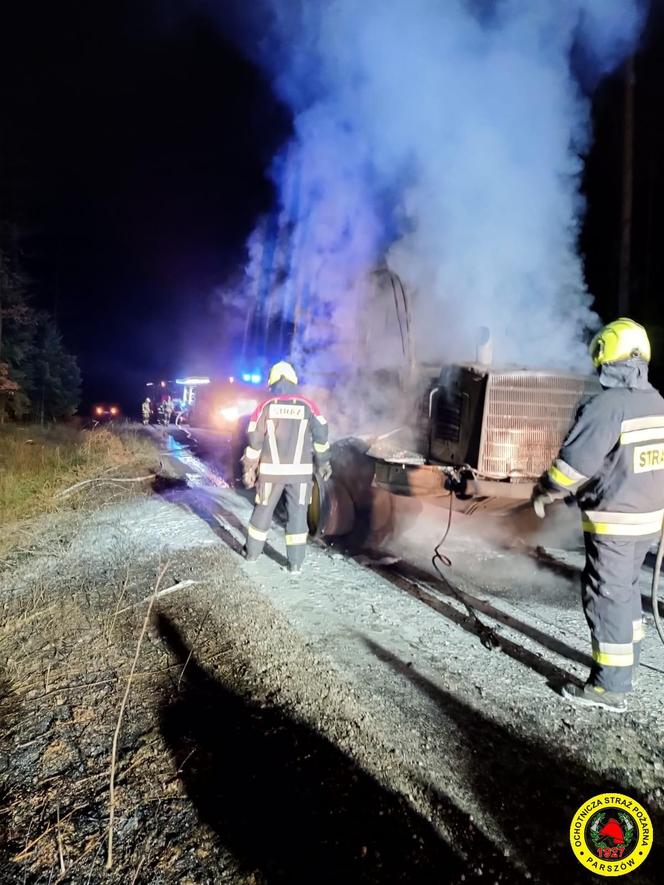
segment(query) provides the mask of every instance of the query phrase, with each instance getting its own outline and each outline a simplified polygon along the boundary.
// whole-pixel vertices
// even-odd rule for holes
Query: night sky
[[[145,380],[204,370],[225,322],[213,290],[245,263],[244,243],[258,214],[271,207],[274,192],[266,172],[275,150],[290,136],[290,113],[277,102],[262,74],[244,59],[219,27],[175,0],[64,4],[24,0],[4,5],[0,23],[0,242],[28,271],[37,302],[55,314],[70,350],[78,355],[84,378],[84,409],[92,400],[118,400],[128,409],[142,399]],[[664,201],[664,14],[661,0],[657,0],[637,60],[633,292],[632,315],[652,324],[662,324]],[[617,306],[622,160],[622,84],[620,71],[601,85],[593,104],[596,135],[585,178],[588,208],[582,239],[589,285],[604,318],[612,319]]]

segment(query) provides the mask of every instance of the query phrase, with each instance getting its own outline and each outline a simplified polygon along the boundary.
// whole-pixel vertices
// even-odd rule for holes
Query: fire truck
[[[265,393],[260,387],[263,377],[257,373],[245,373],[239,376],[228,376],[224,378],[210,379],[208,384],[197,389],[188,411],[188,421],[193,426],[212,429],[230,435],[234,434],[238,425],[252,413]]]

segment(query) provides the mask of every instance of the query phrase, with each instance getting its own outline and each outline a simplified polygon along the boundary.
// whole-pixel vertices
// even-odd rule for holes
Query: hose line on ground
[[[449,500],[449,508],[446,528],[442,537],[434,549],[432,560],[433,567],[441,579],[449,588],[457,599],[463,604],[479,631],[481,640],[488,649],[499,645],[499,640],[495,632],[481,621],[474,610],[452,584],[447,581],[439,565],[451,568],[452,562],[441,550],[449,534],[452,525],[453,505],[453,492],[450,491]],[[659,610],[658,591],[661,568],[664,557],[664,524],[663,522],[653,574],[651,593],[652,608],[654,620],[659,637],[664,645],[664,625]]]
[[[653,574],[651,593],[652,609],[655,623],[660,639],[664,644],[664,627],[662,623],[659,610],[658,593],[659,583],[662,561],[664,554],[664,523],[663,523]]]
[[[452,560],[440,550],[447,539],[452,524],[454,492],[449,491],[449,508],[446,528],[442,537],[434,549],[434,554],[432,558],[432,565],[442,581],[453,595],[465,608],[474,625],[483,646],[490,650],[500,647],[500,640],[495,630],[483,623],[472,606],[468,602],[464,594],[460,593],[454,585],[448,582],[439,565],[452,567]]]

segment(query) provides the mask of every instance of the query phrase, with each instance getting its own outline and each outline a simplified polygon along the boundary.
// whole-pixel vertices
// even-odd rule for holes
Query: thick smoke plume
[[[322,371],[342,361],[387,365],[400,356],[403,328],[398,329],[390,287],[378,285],[371,271],[385,265],[402,279],[411,296],[414,339],[418,359],[437,361],[473,359],[478,326],[491,327],[496,362],[586,369],[584,335],[596,323],[577,246],[583,203],[580,191],[583,156],[590,144],[590,105],[573,72],[581,66],[586,87],[619,64],[637,40],[644,10],[637,0],[309,0],[264,0],[264,4],[250,4],[255,31],[246,39],[247,47],[269,72],[279,95],[293,108],[295,137],[273,168],[279,191],[282,265],[270,293],[272,311],[281,311],[295,323],[295,350]]]

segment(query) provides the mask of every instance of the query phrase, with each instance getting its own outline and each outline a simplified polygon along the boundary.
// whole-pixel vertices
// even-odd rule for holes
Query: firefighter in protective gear
[[[304,558],[308,531],[307,512],[311,497],[314,466],[325,481],[331,475],[327,422],[314,402],[303,397],[297,391],[298,378],[293,366],[287,362],[279,362],[272,367],[268,380],[271,396],[259,405],[251,417],[248,427],[248,444],[243,457],[243,483],[247,488],[256,487],[256,502],[247,530],[246,559],[254,562],[261,553],[268,534],[274,509],[284,495],[287,511],[286,543],[289,571],[299,574]]]
[[[144,425],[148,425],[150,420],[151,410],[151,401],[149,397],[146,398],[141,405],[142,421]]]
[[[573,495],[582,511],[586,558],[582,579],[582,604],[591,635],[593,664],[586,686],[566,685],[562,695],[575,702],[621,712],[626,709],[625,695],[630,691],[639,661],[643,632],[639,576],[647,551],[661,531],[664,508],[664,400],[648,381],[650,345],[645,329],[631,319],[621,318],[605,326],[593,339],[589,350],[603,390],[581,405],[556,460],[540,479],[533,493],[533,504],[539,516],[553,500]]]

